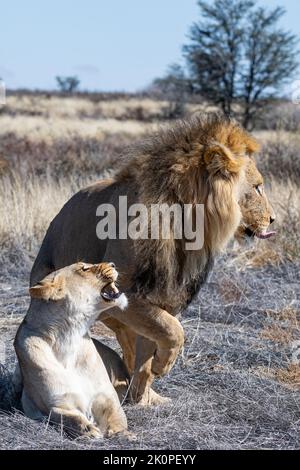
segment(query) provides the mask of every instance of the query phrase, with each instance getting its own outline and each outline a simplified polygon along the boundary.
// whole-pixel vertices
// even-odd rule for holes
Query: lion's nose
[[[271,215],[270,220],[270,224],[272,224],[275,220],[275,215],[273,218]]]

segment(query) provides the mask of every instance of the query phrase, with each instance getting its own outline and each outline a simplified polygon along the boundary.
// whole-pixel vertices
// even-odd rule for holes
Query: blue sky
[[[181,60],[181,46],[186,42],[189,26],[199,17],[196,0],[31,0],[0,0],[0,76],[5,80],[7,88],[19,88],[17,87],[52,89],[56,86],[55,75],[78,75],[81,80],[81,88],[93,90],[120,90],[135,91],[143,88],[154,78],[163,74],[169,64]],[[259,3],[270,7],[282,5],[288,12],[282,22],[283,26],[300,35],[300,0],[260,0]]]

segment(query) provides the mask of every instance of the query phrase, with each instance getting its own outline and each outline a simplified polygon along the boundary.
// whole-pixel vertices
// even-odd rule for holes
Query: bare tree
[[[58,87],[62,93],[71,93],[75,92],[78,88],[80,83],[80,80],[75,76],[66,76],[68,77],[57,76],[56,79]]]
[[[168,69],[166,74],[164,77],[155,79],[151,86],[151,91],[161,98],[169,102],[167,109],[165,109],[165,117],[169,119],[175,119],[183,116],[185,112],[185,106],[188,95],[192,93],[191,81],[188,80],[182,67],[178,64],[172,64]]]
[[[298,67],[296,46],[297,42],[296,37],[290,33],[277,28],[277,22],[282,17],[285,12],[283,8],[278,7],[269,12],[260,7],[250,14],[244,42],[245,52],[245,65],[241,77],[242,88],[241,93],[243,104],[243,123],[245,127],[249,127],[249,124],[255,120],[255,114],[263,102],[261,98],[268,97],[290,79],[293,74]]]
[[[237,95],[238,68],[242,58],[242,54],[246,13],[254,6],[253,0],[215,0],[212,6],[208,1],[200,0],[198,2],[203,20],[192,26],[190,35],[191,43],[183,48],[195,89],[206,98],[221,107],[225,114],[231,114],[233,102]]]
[[[224,112],[229,115],[234,114],[233,106],[236,101],[239,105],[244,125],[248,128],[263,98],[271,97],[275,90],[278,90],[297,68],[296,37],[292,34],[284,31],[277,27],[278,21],[284,13],[283,9],[279,8],[269,11],[262,7],[256,7],[255,0],[214,0],[212,4],[207,0],[198,0],[202,19],[191,27],[190,38],[191,42],[183,47],[183,52],[187,62],[189,72],[196,91],[211,102],[221,107]]]

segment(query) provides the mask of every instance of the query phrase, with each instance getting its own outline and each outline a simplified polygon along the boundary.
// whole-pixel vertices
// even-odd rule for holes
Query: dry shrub
[[[271,368],[263,366],[256,367],[255,374],[264,378],[268,378],[276,381],[285,386],[289,389],[294,390],[300,390],[300,364],[293,364],[291,363],[286,366],[288,367],[278,368]]]
[[[53,175],[61,177],[65,175],[75,174],[92,174],[97,175],[105,169],[113,167],[117,162],[120,154],[123,150],[131,141],[128,137],[120,136],[116,139],[111,136],[109,136],[102,140],[94,138],[85,139],[78,136],[77,137],[52,140],[50,142],[43,140],[32,140],[29,138],[18,137],[13,134],[7,134],[1,137],[0,146],[0,155],[6,156],[6,166],[3,170],[9,171],[9,168],[23,173],[23,174],[35,172],[39,175],[44,175],[52,171]]]
[[[261,331],[261,337],[283,345],[289,344],[293,341],[299,337],[299,311],[295,308],[290,305],[278,310],[268,309],[264,310],[268,320],[264,327]]]
[[[284,344],[288,344],[295,339],[295,330],[290,327],[286,328],[282,328],[281,326],[275,324],[273,325],[268,325],[263,328],[261,332],[261,337],[265,339],[270,340],[276,343]]]
[[[101,140],[108,135],[122,135],[126,136],[137,137],[142,135],[153,128],[153,124],[131,120],[127,120],[123,121],[110,118],[102,119],[85,119],[75,116],[74,118],[49,116],[50,117],[36,116],[30,116],[18,115],[14,117],[5,114],[1,119],[0,135],[3,135],[12,133],[21,138],[25,138],[29,136],[31,140],[44,140],[49,141],[58,139],[73,138],[77,136],[87,139],[94,138]]]
[[[10,174],[1,178],[0,191],[0,231],[1,257],[8,254],[12,261],[15,253],[20,251],[32,253],[40,243],[50,222],[68,199],[79,187],[82,187],[91,182],[91,179],[82,177],[79,181],[71,177],[62,178],[58,180],[54,178],[52,174],[48,173],[42,178],[37,178],[34,173],[27,173],[26,177],[14,170]]]
[[[293,388],[300,389],[300,365],[298,364],[289,364],[286,368],[282,368],[275,370],[274,374],[276,379],[280,382],[284,384]]]
[[[283,257],[287,260],[292,262],[300,258],[300,240],[299,236],[300,228],[300,186],[287,178],[279,183],[274,182],[272,186],[272,190],[270,198],[275,208],[277,219],[276,225],[275,227],[277,231],[276,239],[276,243]]]
[[[245,260],[245,266],[253,268],[259,268],[263,267],[267,265],[277,266],[284,261],[284,260],[277,248],[277,246],[266,246],[259,244],[247,250],[241,255],[241,259]]]
[[[53,95],[51,96],[43,94],[34,96],[35,95],[25,95],[17,96],[12,95],[8,96],[6,105],[2,110],[2,114],[14,117],[19,116],[29,117],[36,116],[41,116],[45,118],[51,117],[55,119],[62,118],[76,119],[75,118],[94,120],[100,119],[133,120],[149,122],[156,120],[161,120],[164,116],[164,109],[167,104],[167,101],[148,98],[149,97],[122,95],[116,96],[112,94],[107,96],[82,94],[78,95]]]
[[[299,329],[299,311],[291,306],[288,306],[278,311],[269,309],[267,309],[265,313],[269,319],[271,319],[287,323],[293,327]]]
[[[218,290],[222,296],[222,297],[226,303],[231,303],[238,302],[241,300],[243,293],[242,289],[233,281],[229,279],[225,278],[223,278],[219,284],[218,282]]]
[[[260,120],[260,127],[265,129],[274,130],[283,130],[291,132],[298,132],[300,129],[300,109],[299,105],[289,102],[281,102],[268,107],[266,112],[265,112]]]
[[[265,141],[263,143],[260,155],[258,159],[259,166],[265,178],[273,177],[280,181],[285,181],[289,179],[293,182],[299,184],[300,180],[300,141],[299,134],[295,134],[278,131],[279,132],[271,133],[265,137]]]

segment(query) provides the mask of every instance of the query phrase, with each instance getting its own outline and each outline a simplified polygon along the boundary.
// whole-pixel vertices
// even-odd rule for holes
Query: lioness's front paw
[[[106,436],[109,437],[119,437],[117,436],[123,437],[130,441],[135,441],[137,440],[137,436],[132,432],[127,430],[119,431],[117,431],[109,430]]]
[[[83,434],[82,437],[92,439],[102,439],[103,437],[103,435],[99,428],[92,424],[88,424],[90,425],[86,426],[86,429]]]

